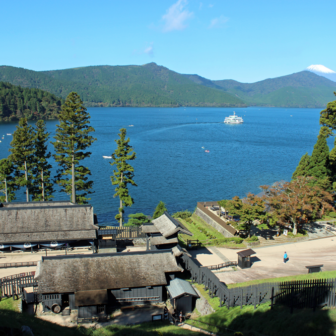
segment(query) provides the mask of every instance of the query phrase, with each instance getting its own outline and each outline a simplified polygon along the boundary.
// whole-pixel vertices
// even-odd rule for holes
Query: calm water
[[[101,222],[112,222],[118,208],[118,200],[113,197],[114,191],[110,181],[112,170],[108,160],[102,158],[103,155],[111,155],[116,146],[114,141],[120,128],[126,127],[133,147],[138,156],[133,162],[135,169],[135,180],[139,187],[130,189],[135,203],[129,211],[151,214],[160,200],[165,202],[170,212],[186,209],[194,210],[197,201],[207,201],[246,195],[247,192],[260,193],[259,186],[272,183],[278,180],[289,180],[301,157],[307,151],[311,154],[319,129],[319,109],[248,108],[244,109],[201,108],[88,108],[91,115],[91,124],[95,128],[97,141],[91,146],[92,155],[85,163],[91,169],[95,193],[91,195],[91,202]],[[0,124],[0,135],[6,135],[0,144],[0,158],[7,157],[9,145],[12,137],[5,134],[14,132],[16,124]],[[234,110],[244,118],[245,123],[240,125],[229,125],[223,124],[224,117],[232,114]],[[47,126],[51,136],[55,135],[57,121],[48,121]],[[55,199],[69,199],[68,195],[57,193]],[[18,200],[25,201],[23,190],[18,195]]]

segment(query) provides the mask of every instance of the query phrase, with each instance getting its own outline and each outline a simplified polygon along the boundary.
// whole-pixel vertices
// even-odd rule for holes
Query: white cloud
[[[150,56],[154,56],[154,52],[153,43],[151,43],[151,45],[145,48],[143,52],[146,54],[148,54]]]
[[[212,19],[209,26],[210,30],[212,28],[219,28],[223,26],[228,20],[228,18],[227,18],[222,15],[220,17]]]
[[[213,4],[209,4],[208,6],[209,8],[213,8],[215,6]]]
[[[182,30],[186,28],[187,27],[186,22],[186,21],[192,17],[193,17],[193,12],[190,12],[185,8],[187,4],[187,0],[179,0],[169,8],[166,13],[162,18],[165,22],[164,31],[167,32],[175,30]]]

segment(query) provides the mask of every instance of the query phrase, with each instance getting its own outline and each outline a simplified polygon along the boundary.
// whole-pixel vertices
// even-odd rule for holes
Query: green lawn
[[[297,275],[285,277],[275,278],[264,279],[254,280],[251,281],[227,285],[228,288],[243,287],[263,283],[276,282],[289,281],[298,280],[319,279],[325,279],[336,278],[336,271],[327,271],[323,272]]]
[[[193,235],[192,237],[185,235],[179,235],[180,238],[182,238],[182,242],[185,246],[188,239],[197,240],[201,241],[205,245],[210,245],[208,246],[214,245],[229,248],[245,248],[246,246],[244,243],[240,244],[236,244],[235,242],[221,243],[216,242],[216,239],[224,239],[225,237],[215,229],[203,220],[197,215],[194,214],[190,217],[194,224],[189,223],[185,220],[179,218],[179,220]],[[203,232],[206,231],[208,235]]]
[[[263,335],[274,336],[303,336],[336,335],[336,309],[323,309],[313,312],[312,309],[294,309],[294,313],[290,315],[290,308],[282,306],[275,306],[273,310],[270,309],[270,303],[259,305],[255,311],[253,306],[236,307],[232,308],[220,307],[218,298],[211,298],[201,285],[195,285],[216,311],[212,314],[201,317],[196,320],[189,321],[191,324],[213,332],[228,335],[233,335],[238,331],[242,332],[244,336],[259,336]]]
[[[17,309],[19,301],[13,301],[11,297],[8,299],[3,299],[0,303],[0,335],[2,336],[2,332],[1,327],[4,327],[20,329],[22,325],[29,326],[32,330],[35,336],[81,336],[85,335],[90,336],[140,336],[144,335],[155,336],[161,335],[166,336],[173,335],[200,336],[205,334],[197,333],[179,328],[170,324],[167,322],[153,322],[132,326],[123,326],[111,325],[104,328],[94,329],[88,329],[82,326],[71,328],[63,327],[26,314],[19,313]],[[15,330],[12,335],[16,335]]]

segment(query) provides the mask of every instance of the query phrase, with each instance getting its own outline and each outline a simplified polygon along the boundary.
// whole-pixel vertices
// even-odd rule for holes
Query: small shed
[[[242,250],[244,251],[237,252],[238,256],[238,266],[243,269],[251,267],[251,258],[250,260],[251,255],[256,254],[256,252],[251,249],[246,249],[248,250]]]
[[[178,312],[182,310],[183,314],[190,313],[194,310],[197,298],[200,298],[190,283],[184,280],[176,278],[171,281],[169,286],[167,286],[168,294],[169,292],[170,300],[172,305]]]

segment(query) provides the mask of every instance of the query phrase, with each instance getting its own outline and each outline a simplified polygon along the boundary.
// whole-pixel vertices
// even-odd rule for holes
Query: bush
[[[189,210],[188,210],[183,211],[177,212],[172,215],[174,218],[178,218],[185,219],[185,220],[193,215],[192,214]]]
[[[245,239],[245,241],[251,242],[255,242],[259,240],[257,236],[253,235],[254,236]]]
[[[329,215],[329,217],[336,218],[336,212],[330,212]]]

